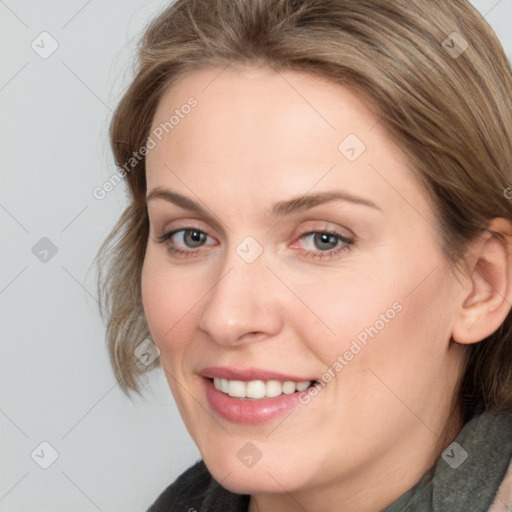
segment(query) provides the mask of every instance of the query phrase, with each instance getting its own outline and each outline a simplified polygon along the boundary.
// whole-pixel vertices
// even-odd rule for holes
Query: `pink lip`
[[[209,406],[220,416],[232,422],[253,425],[264,423],[276,418],[285,412],[294,408],[299,404],[299,391],[289,395],[283,394],[277,397],[254,400],[235,398],[228,395],[218,390],[214,386],[213,381],[206,377],[202,379]],[[295,380],[291,379],[286,378],[286,380]]]
[[[290,375],[286,375],[281,373],[262,369],[254,368],[241,369],[225,367],[206,367],[199,372],[203,377],[212,378],[222,378],[230,380],[248,381],[255,380],[265,380],[294,381],[298,382],[318,380],[318,377],[303,377]]]

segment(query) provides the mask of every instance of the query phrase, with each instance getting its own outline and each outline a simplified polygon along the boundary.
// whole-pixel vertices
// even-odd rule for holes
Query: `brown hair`
[[[504,191],[512,180],[512,72],[499,40],[480,14],[465,0],[215,0],[176,0],[150,23],[139,46],[136,76],[119,103],[111,125],[111,143],[117,165],[124,169],[131,201],[97,254],[100,306],[108,310],[107,341],[115,374],[124,392],[139,391],[139,376],[159,364],[157,360],[147,368],[139,364],[133,350],[150,334],[143,312],[140,281],[149,228],[146,204],[145,160],[138,153],[146,144],[155,110],[164,91],[185,73],[206,65],[265,64],[277,70],[288,68],[313,73],[354,89],[379,116],[380,121],[410,158],[411,165],[426,188],[437,214],[445,255],[451,264],[463,257],[468,244],[495,217],[512,218],[512,206]],[[458,396],[466,420],[476,413],[491,408],[512,408],[512,318],[510,314],[500,328],[484,341],[467,346],[467,365]]]

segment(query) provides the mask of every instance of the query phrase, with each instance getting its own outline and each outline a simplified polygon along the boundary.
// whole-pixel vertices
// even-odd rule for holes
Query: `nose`
[[[199,323],[200,328],[204,331],[218,344],[226,346],[234,346],[251,341],[262,340],[276,335],[282,328],[283,317],[280,296],[275,277],[267,267],[262,256],[252,263],[247,263],[235,253],[231,258],[227,259],[216,279],[211,290],[201,302],[203,306]]]

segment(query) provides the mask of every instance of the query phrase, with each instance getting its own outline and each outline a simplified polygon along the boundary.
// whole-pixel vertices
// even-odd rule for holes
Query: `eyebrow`
[[[343,201],[365,206],[381,211],[383,210],[371,200],[357,196],[341,190],[337,190],[303,195],[287,200],[277,202],[266,212],[266,216],[271,217],[277,217],[302,212],[323,204],[335,201]],[[155,199],[162,199],[178,206],[184,209],[195,212],[204,216],[209,216],[208,212],[201,206],[192,200],[182,195],[167,189],[156,187],[147,195],[146,200],[148,202]]]

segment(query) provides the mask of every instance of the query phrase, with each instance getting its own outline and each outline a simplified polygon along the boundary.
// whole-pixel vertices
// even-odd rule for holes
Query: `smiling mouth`
[[[217,390],[231,397],[246,400],[258,400],[278,397],[282,395],[288,395],[305,390],[319,382],[318,380],[306,381],[289,381],[267,380],[256,380],[248,381],[232,380],[220,378],[208,378]]]

